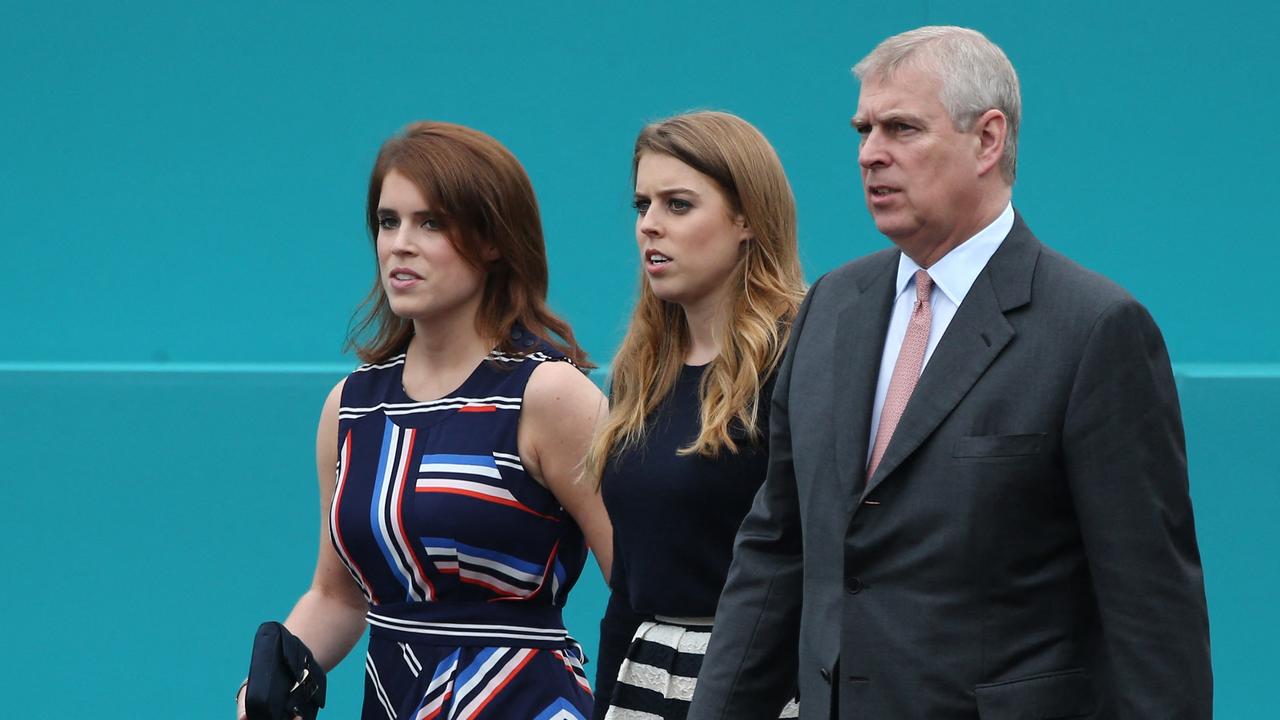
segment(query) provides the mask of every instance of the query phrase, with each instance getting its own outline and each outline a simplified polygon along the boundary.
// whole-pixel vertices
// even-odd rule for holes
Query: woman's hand
[[[247,686],[247,680],[241,683],[240,687],[235,696],[236,702],[236,720],[247,720],[247,716],[244,701],[245,694]]]
[[[240,690],[236,693],[236,703],[237,707],[236,716],[236,720],[247,720],[247,715],[244,702],[245,694],[247,685],[247,681],[241,684]],[[295,715],[293,720],[301,720],[301,717]]]

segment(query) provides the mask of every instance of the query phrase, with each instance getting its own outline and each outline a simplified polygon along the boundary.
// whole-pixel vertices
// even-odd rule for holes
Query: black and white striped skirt
[[[619,672],[605,720],[685,720],[712,629],[712,618],[678,618],[659,616],[643,623],[637,629]],[[793,700],[782,711],[780,718],[798,718],[798,705]]]

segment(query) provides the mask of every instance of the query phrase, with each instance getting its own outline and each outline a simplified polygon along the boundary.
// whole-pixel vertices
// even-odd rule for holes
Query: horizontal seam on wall
[[[341,376],[353,371],[358,364],[316,363],[223,363],[211,362],[189,363],[163,363],[147,362],[125,363],[63,362],[0,362],[0,373],[29,374],[33,373],[66,374],[306,374]],[[1173,368],[1175,376],[1180,379],[1280,379],[1280,363],[1174,363]],[[592,371],[592,378],[608,378],[609,365],[605,364]]]
[[[1178,363],[1173,366],[1175,376],[1179,379],[1280,379],[1280,363]]]
[[[0,374],[170,374],[276,374],[344,376],[356,369],[357,364],[288,363],[142,363],[0,362]],[[592,378],[608,378],[609,365],[603,365],[591,371]]]
[[[354,364],[273,363],[79,363],[54,362],[50,363],[0,363],[0,373],[101,374],[308,374],[345,375],[355,368]]]

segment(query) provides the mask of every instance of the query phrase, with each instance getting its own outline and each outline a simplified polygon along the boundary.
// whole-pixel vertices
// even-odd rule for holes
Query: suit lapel
[[[866,497],[924,442],[961,401],[1003,349],[1016,335],[1004,312],[1029,303],[1031,281],[1040,246],[1017,214],[1013,228],[965,297],[925,368],[874,476],[869,480],[861,497]]]
[[[876,263],[856,281],[859,291],[839,312],[833,366],[836,372],[835,417],[845,419],[845,423],[835,423],[837,466],[844,498],[849,502],[850,512],[864,482],[871,413],[884,343],[893,303],[898,252],[885,252],[883,261]]]

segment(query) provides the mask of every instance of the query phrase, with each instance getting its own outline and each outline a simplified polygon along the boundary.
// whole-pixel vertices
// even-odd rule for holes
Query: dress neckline
[[[436,402],[461,395],[468,386],[472,384],[480,370],[493,358],[497,349],[495,345],[472,369],[456,388],[438,397],[424,400],[411,395],[404,386],[404,373],[408,360],[407,349],[405,355],[405,361],[398,366],[395,387],[402,397],[410,403],[423,404]]]

